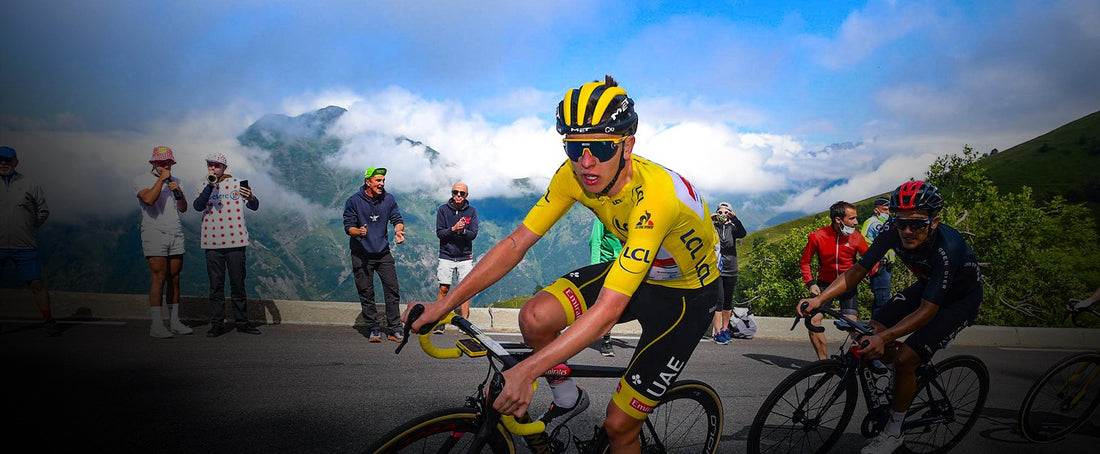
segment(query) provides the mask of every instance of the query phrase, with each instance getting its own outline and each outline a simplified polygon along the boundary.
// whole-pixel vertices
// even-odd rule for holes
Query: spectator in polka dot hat
[[[259,200],[251,190],[248,180],[237,178],[227,173],[227,158],[219,152],[206,155],[207,174],[199,195],[194,202],[194,208],[203,213],[200,244],[205,253],[210,284],[211,326],[206,337],[217,337],[229,331],[224,325],[225,313],[225,276],[229,276],[236,328],[239,333],[260,334],[259,330],[250,324],[247,314],[245,285],[246,267],[246,248],[249,244],[249,236],[244,214],[244,208],[254,211],[259,208]]]

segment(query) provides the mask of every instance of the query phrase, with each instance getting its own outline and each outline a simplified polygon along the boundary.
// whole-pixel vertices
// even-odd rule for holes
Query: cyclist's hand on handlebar
[[[885,348],[885,342],[879,335],[871,335],[860,338],[860,356],[866,360],[872,360],[881,358],[883,356]]]
[[[420,302],[410,302],[407,306],[405,311],[400,318],[407,326],[410,322],[410,312],[417,306],[423,306],[423,313],[412,320],[411,332],[419,334],[424,334],[423,330],[429,329],[434,326],[441,316],[435,315],[435,309],[436,303]],[[428,328],[424,328],[426,324]]]
[[[818,308],[821,304],[816,297],[814,298],[806,298],[799,300],[796,304],[796,313],[801,317],[807,317],[810,312]]]
[[[493,402],[493,408],[502,414],[512,415],[518,417],[524,416],[533,398],[534,388],[532,385],[533,380],[527,378],[520,372],[521,367],[517,366],[503,372],[504,380],[504,388]]]

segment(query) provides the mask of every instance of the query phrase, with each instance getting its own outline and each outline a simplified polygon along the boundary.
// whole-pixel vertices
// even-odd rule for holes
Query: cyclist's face
[[[615,154],[605,161],[601,161],[589,152],[585,152],[576,160],[571,160],[574,172],[580,182],[586,191],[594,193],[601,191],[615,176],[618,170],[620,152],[623,159],[629,160],[634,142],[634,136],[629,136],[616,145],[618,149]],[[587,139],[596,141],[622,139],[622,136],[606,134],[572,134],[565,137],[569,139]]]
[[[921,211],[902,211],[895,213],[895,225],[901,240],[902,246],[907,249],[915,249],[929,239],[932,231],[938,226],[939,218],[930,218],[927,212]]]

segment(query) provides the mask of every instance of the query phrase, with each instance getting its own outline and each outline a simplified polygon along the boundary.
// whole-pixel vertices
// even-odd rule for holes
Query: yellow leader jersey
[[[709,211],[702,197],[687,180],[675,172],[636,155],[632,155],[633,173],[631,180],[619,193],[612,196],[600,196],[584,191],[568,159],[556,171],[545,194],[528,213],[522,224],[541,237],[578,201],[588,208],[625,244],[605,280],[605,287],[631,296],[644,280],[666,287],[690,289],[703,287],[718,278],[717,258],[715,254],[715,231],[708,217]]]

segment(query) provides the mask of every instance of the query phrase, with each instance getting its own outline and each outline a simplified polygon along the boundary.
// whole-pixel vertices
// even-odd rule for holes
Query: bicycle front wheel
[[[369,454],[419,453],[425,452],[438,453],[467,453],[481,425],[481,416],[471,408],[459,407],[432,412],[410,421],[388,433],[365,452]],[[499,422],[491,432],[481,453],[504,454],[515,454],[514,445],[511,436]]]
[[[674,383],[646,420],[641,433],[642,453],[701,453],[712,454],[717,452],[724,420],[722,403],[716,391],[705,383],[692,380],[685,380]]]
[[[815,362],[796,371],[781,382],[764,401],[753,421],[748,436],[748,452],[752,454],[769,453],[825,453],[840,439],[851,417],[858,399],[856,381],[852,379],[844,380],[846,367],[834,358]]]
[[[935,366],[936,373],[934,377],[922,379],[906,416],[906,426],[925,420],[934,420],[925,425],[906,430],[904,447],[899,452],[927,454],[946,453],[960,442],[977,421],[989,392],[989,373],[983,362],[976,357],[963,355],[948,358]]]
[[[1021,433],[1030,441],[1042,443],[1059,440],[1085,423],[1100,403],[1100,352],[1084,352],[1067,357],[1055,364],[1040,376],[1025,396],[1019,412],[1019,422]]]

